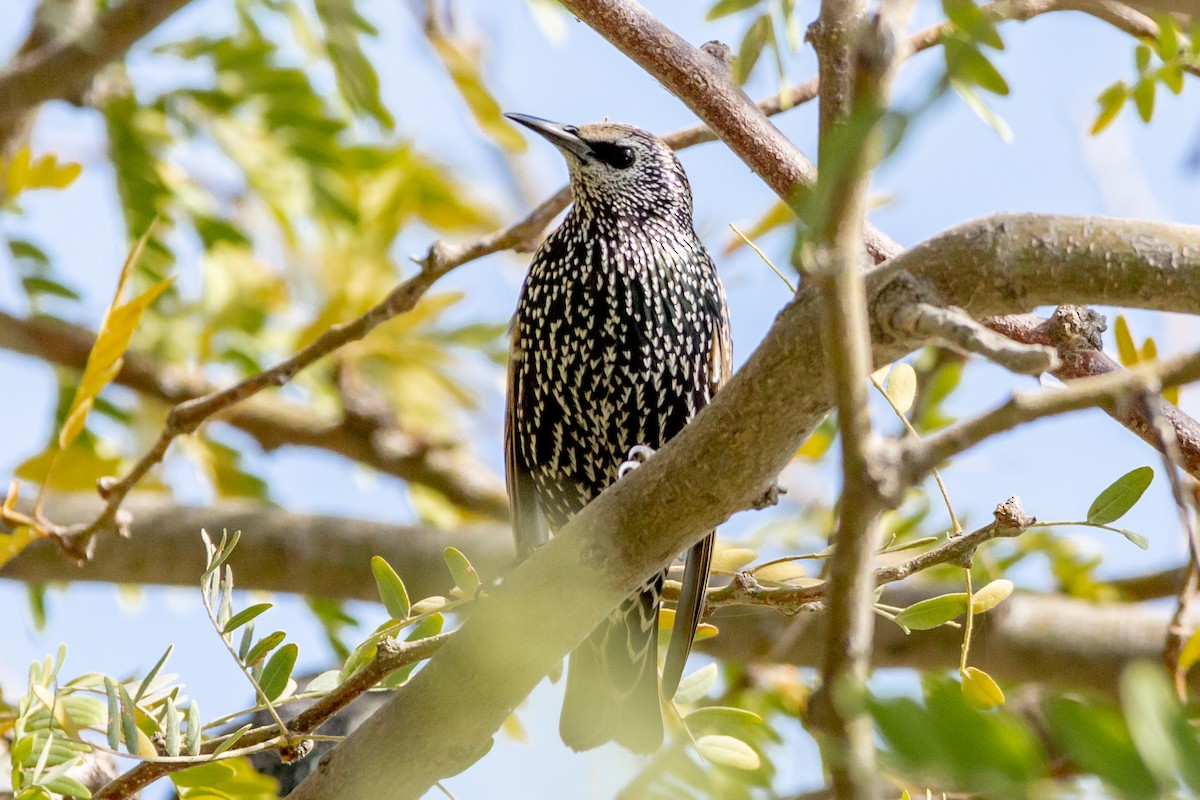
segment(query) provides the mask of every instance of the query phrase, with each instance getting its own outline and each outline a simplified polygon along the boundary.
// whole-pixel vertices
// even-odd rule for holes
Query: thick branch
[[[79,95],[105,65],[123,57],[131,47],[174,13],[187,4],[190,0],[126,0],[98,17],[93,25],[72,39],[51,43],[19,59],[17,63],[0,75],[0,123],[5,123],[37,105],[52,99],[66,99]]]
[[[285,446],[313,447],[333,452],[405,481],[433,488],[461,507],[473,513],[500,519],[507,517],[507,501],[498,480],[460,448],[442,446],[405,433],[397,426],[359,424],[360,420],[342,419],[280,399],[259,395],[235,405],[213,416],[249,434],[266,451]],[[82,370],[96,338],[87,329],[48,318],[17,318],[0,311],[0,348],[33,356],[44,361]],[[219,391],[194,373],[172,369],[141,353],[129,352],[114,382],[171,405]]]
[[[736,510],[752,506],[830,408],[829,367],[819,346],[821,305],[806,286],[784,310],[748,362],[684,431],[640,468],[603,493],[553,539],[519,567],[476,610],[453,639],[407,686],[333,753],[325,767],[298,788],[295,799],[348,796],[416,797],[476,752],[536,683],[642,580]],[[1029,216],[982,220],[949,232],[915,249],[924,259],[898,258],[940,290],[945,300],[976,316],[1019,312],[1063,300],[1200,312],[1200,228],[1113,220]],[[875,363],[893,361],[920,343],[894,341],[875,345]],[[868,274],[868,293],[879,305],[883,288],[897,278],[890,265]],[[415,757],[382,762],[375,746],[380,740]],[[555,609],[553,614],[538,614],[537,636],[529,636],[529,609]],[[1034,268],[1034,251],[1043,267]]]
[[[134,494],[126,501],[133,518],[129,539],[109,534],[98,538],[93,558],[79,567],[50,541],[35,542],[0,570],[0,578],[45,582],[69,580],[195,586],[204,567],[199,532],[243,531],[241,542],[229,560],[241,588],[345,599],[378,600],[369,566],[371,556],[381,555],[398,570],[414,600],[433,595],[446,595],[453,586],[441,554],[446,546],[454,546],[467,555],[486,580],[498,576],[514,555],[509,531],[490,526],[451,531],[283,511],[275,508],[225,501],[209,507],[182,506],[158,494]],[[69,525],[94,519],[102,503],[94,496],[74,495],[50,500],[48,512]]]

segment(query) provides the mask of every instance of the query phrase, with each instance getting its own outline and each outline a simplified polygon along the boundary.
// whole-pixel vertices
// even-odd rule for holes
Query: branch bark
[[[71,39],[52,42],[22,57],[11,67],[0,75],[0,124],[6,123],[38,105],[52,99],[67,99],[79,95],[105,65],[123,57],[131,47],[174,13],[186,5],[191,0],[127,0],[100,15],[90,27]]]

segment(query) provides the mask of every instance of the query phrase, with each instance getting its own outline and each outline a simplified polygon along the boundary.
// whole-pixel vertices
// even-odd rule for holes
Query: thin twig
[[[398,642],[390,638],[381,642],[374,658],[365,666],[333,690],[323,696],[312,705],[289,720],[286,725],[293,737],[314,732],[325,722],[394,671],[428,658],[452,637],[454,633],[444,633],[435,636],[410,642]],[[161,777],[193,765],[193,761],[180,762],[156,760],[147,761],[121,775],[92,795],[95,800],[125,800]],[[239,741],[243,744],[241,749],[253,747],[278,738],[278,729],[272,725],[248,731]],[[201,749],[201,753],[212,753],[220,740],[209,740]]]
[[[961,309],[939,306],[924,302],[899,306],[889,320],[897,331],[930,339],[962,352],[978,354],[1018,374],[1038,375],[1057,369],[1060,365],[1057,353],[1053,348],[1043,345],[1017,342],[990,329],[968,316]]]

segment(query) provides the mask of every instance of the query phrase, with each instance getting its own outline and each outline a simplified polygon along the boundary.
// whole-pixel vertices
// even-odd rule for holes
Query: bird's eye
[[[577,136],[580,132],[576,126],[568,125],[562,128],[563,131],[568,134]]]
[[[631,147],[607,142],[593,142],[591,146],[592,154],[600,161],[612,167],[619,169],[626,169],[635,162],[635,153]]]
[[[627,146],[623,146],[615,149],[607,163],[617,168],[622,169],[629,167],[634,163],[635,157],[633,149]]]

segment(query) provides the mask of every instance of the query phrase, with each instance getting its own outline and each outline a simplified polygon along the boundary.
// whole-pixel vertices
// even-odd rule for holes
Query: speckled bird
[[[729,377],[731,360],[730,330],[724,292],[713,261],[694,231],[691,189],[678,158],[664,142],[643,130],[624,124],[563,125],[524,115],[508,115],[555,145],[567,161],[573,205],[562,223],[536,251],[518,303],[512,337],[505,438],[507,480],[519,557],[527,556],[618,477],[618,471],[635,447],[659,448],[681,431]],[[658,673],[657,620],[665,573],[653,575],[580,645],[570,657],[560,731],[565,744],[582,751],[613,740],[639,753],[656,751],[663,739]],[[674,694],[700,618],[711,561],[712,532],[687,553],[682,590],[662,679],[662,697]]]

